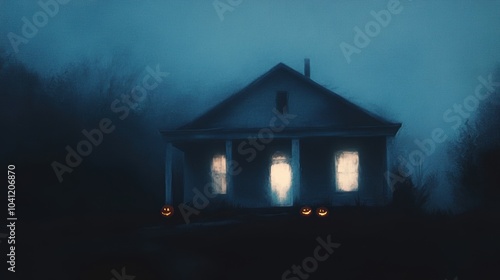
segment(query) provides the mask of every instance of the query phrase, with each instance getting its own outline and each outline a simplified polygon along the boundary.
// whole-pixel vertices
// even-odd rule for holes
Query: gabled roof
[[[279,72],[285,73],[291,76],[294,80],[309,86],[319,93],[323,95],[332,102],[339,104],[364,120],[365,125],[347,126],[307,127],[300,128],[296,127],[287,128],[282,134],[283,137],[300,137],[301,133],[306,131],[310,134],[321,135],[368,136],[380,135],[391,136],[395,135],[401,126],[401,123],[392,123],[378,116],[351,102],[332,91],[320,85],[308,77],[286,65],[282,63],[278,64],[243,88],[190,122],[177,128],[178,129],[167,131],[162,131],[163,135],[173,140],[175,138],[194,138],[218,138],[223,139],[226,137],[234,138],[253,133],[259,129],[258,127],[248,129],[222,128],[214,128],[209,125],[217,115],[239,102],[254,89],[273,78],[273,75]]]

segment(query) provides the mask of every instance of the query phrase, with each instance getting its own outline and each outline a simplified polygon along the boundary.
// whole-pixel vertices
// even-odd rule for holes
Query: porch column
[[[232,163],[232,140],[226,140],[225,143],[226,164],[226,195],[229,200],[229,202],[232,201],[233,195],[233,184]]]
[[[300,197],[300,185],[301,175],[300,168],[301,170],[300,163],[300,143],[299,139],[292,139],[292,179],[293,204],[295,205],[299,201]]]
[[[167,143],[166,149],[165,180],[165,204],[172,205],[173,201],[173,199],[172,194],[173,196],[172,187],[172,164],[173,148],[171,143]]]

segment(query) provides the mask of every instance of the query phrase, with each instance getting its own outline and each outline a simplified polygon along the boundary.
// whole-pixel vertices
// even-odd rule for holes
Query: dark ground
[[[406,215],[388,208],[354,208],[331,208],[329,217],[301,217],[296,209],[284,209],[236,210],[217,213],[206,211],[194,217],[188,226],[184,223],[178,210],[172,218],[165,218],[155,213],[148,216],[125,216],[56,220],[19,225],[19,232],[25,232],[26,237],[18,236],[17,279],[54,279],[133,280],[125,277],[116,277],[110,272],[114,269],[120,274],[123,267],[126,275],[135,276],[134,280],[160,279],[282,279],[282,274],[294,264],[300,265],[305,258],[311,256],[318,245],[317,236],[325,240],[331,235],[331,241],[342,244],[325,261],[319,262],[316,270],[310,273],[308,279],[423,279],[500,279],[500,234],[499,219],[479,213],[469,213],[456,216],[434,215]],[[301,278],[288,277],[293,280]]]

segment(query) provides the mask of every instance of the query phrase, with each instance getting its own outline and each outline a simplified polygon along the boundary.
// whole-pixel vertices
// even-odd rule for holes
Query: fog
[[[22,37],[23,17],[33,21],[33,15],[43,8],[33,0],[5,1],[0,2],[0,48],[44,77],[61,74],[70,66],[87,60],[105,64],[111,61],[120,61],[120,67],[115,68],[118,74],[138,71],[158,65],[170,75],[153,94],[162,97],[165,119],[158,121],[160,128],[179,126],[202,113],[280,62],[302,72],[304,58],[311,58],[311,78],[353,102],[390,120],[404,123],[395,140],[395,155],[405,155],[418,147],[414,143],[414,139],[430,138],[435,128],[442,128],[449,138],[446,142],[436,145],[437,151],[426,158],[425,167],[440,170],[449,165],[445,147],[457,132],[451,126],[456,123],[443,120],[443,114],[475,91],[481,77],[488,78],[500,61],[500,1],[400,1],[400,13],[392,14],[390,19],[359,53],[354,53],[347,59],[340,46],[344,42],[354,46],[355,26],[365,31],[365,25],[375,19],[371,12],[388,9],[389,0],[375,1],[222,1],[230,10],[218,13],[213,1],[117,1],[74,0],[59,6],[59,11],[26,43],[20,43],[17,52],[8,36],[10,31]],[[433,200],[442,206],[449,204],[447,182],[442,178],[442,183]]]

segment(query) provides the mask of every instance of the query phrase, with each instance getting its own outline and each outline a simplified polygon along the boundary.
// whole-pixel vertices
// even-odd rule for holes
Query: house
[[[315,205],[342,205],[360,203],[367,205],[383,205],[390,199],[391,193],[385,176],[388,166],[387,150],[390,138],[396,135],[402,124],[390,122],[365,110],[310,79],[310,60],[305,58],[304,75],[281,62],[244,88],[192,121],[176,129],[160,131],[167,142],[165,179],[166,203],[173,204],[192,201],[197,192],[208,194],[211,202],[238,207],[261,207]],[[181,163],[183,177],[178,180],[172,174],[176,163]],[[173,154],[180,154],[180,160],[172,160]]]

